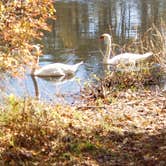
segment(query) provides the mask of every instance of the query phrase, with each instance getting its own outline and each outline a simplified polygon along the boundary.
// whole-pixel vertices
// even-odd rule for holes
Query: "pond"
[[[75,99],[71,96],[79,94],[80,90],[84,83],[92,80],[94,75],[103,76],[105,67],[102,63],[102,56],[99,49],[100,47],[99,36],[103,33],[108,33],[112,34],[115,43],[122,45],[129,39],[136,38],[147,30],[152,24],[159,25],[160,21],[166,18],[166,0],[127,0],[129,1],[121,0],[55,0],[56,15],[57,19],[54,21],[49,21],[49,23],[52,27],[52,32],[46,32],[42,42],[44,46],[43,51],[44,55],[40,59],[40,65],[43,66],[51,63],[58,62],[70,64],[74,64],[84,60],[84,64],[79,69],[74,77],[65,79],[61,78],[32,78],[28,73],[25,78],[18,79],[5,76],[1,78],[0,83],[1,95],[5,93],[8,95],[12,93],[18,96],[24,97],[27,96],[35,96],[37,95],[43,100],[58,102],[68,102],[72,103]]]

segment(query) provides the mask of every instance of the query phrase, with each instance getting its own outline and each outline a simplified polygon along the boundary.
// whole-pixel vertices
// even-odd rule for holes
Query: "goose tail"
[[[79,68],[79,66],[83,64],[85,62],[82,61],[74,65],[75,71]]]
[[[85,62],[82,61],[78,63],[75,65],[79,66],[83,64]]]
[[[154,54],[152,52],[149,52],[142,55],[145,59],[146,58],[150,57]]]

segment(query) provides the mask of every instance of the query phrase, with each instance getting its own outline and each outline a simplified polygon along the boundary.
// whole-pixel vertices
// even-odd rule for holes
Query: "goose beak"
[[[102,34],[99,39],[102,40],[104,39],[104,36]]]

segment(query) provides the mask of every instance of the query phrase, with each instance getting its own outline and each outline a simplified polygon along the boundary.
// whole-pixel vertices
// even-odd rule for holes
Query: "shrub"
[[[0,2],[0,70],[7,71],[11,73],[16,75],[24,71],[26,64],[31,66],[34,64],[36,57],[31,55],[32,44],[35,39],[40,40],[43,34],[42,31],[45,30],[50,30],[50,28],[47,24],[46,20],[49,18],[54,18],[55,12],[52,0],[42,0],[44,1],[36,0],[28,0],[24,1],[14,0],[4,0]]]

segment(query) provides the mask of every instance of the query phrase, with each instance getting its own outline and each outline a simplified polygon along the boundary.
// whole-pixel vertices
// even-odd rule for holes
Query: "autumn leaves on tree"
[[[34,44],[34,40],[40,40],[43,35],[43,30],[49,31],[50,29],[47,23],[47,19],[52,18],[50,19],[55,19],[55,11],[54,6],[52,0],[2,0],[0,3],[0,70],[7,71],[11,74],[17,75],[24,72],[25,66],[32,66],[35,61],[35,57],[31,54],[32,44]]]

